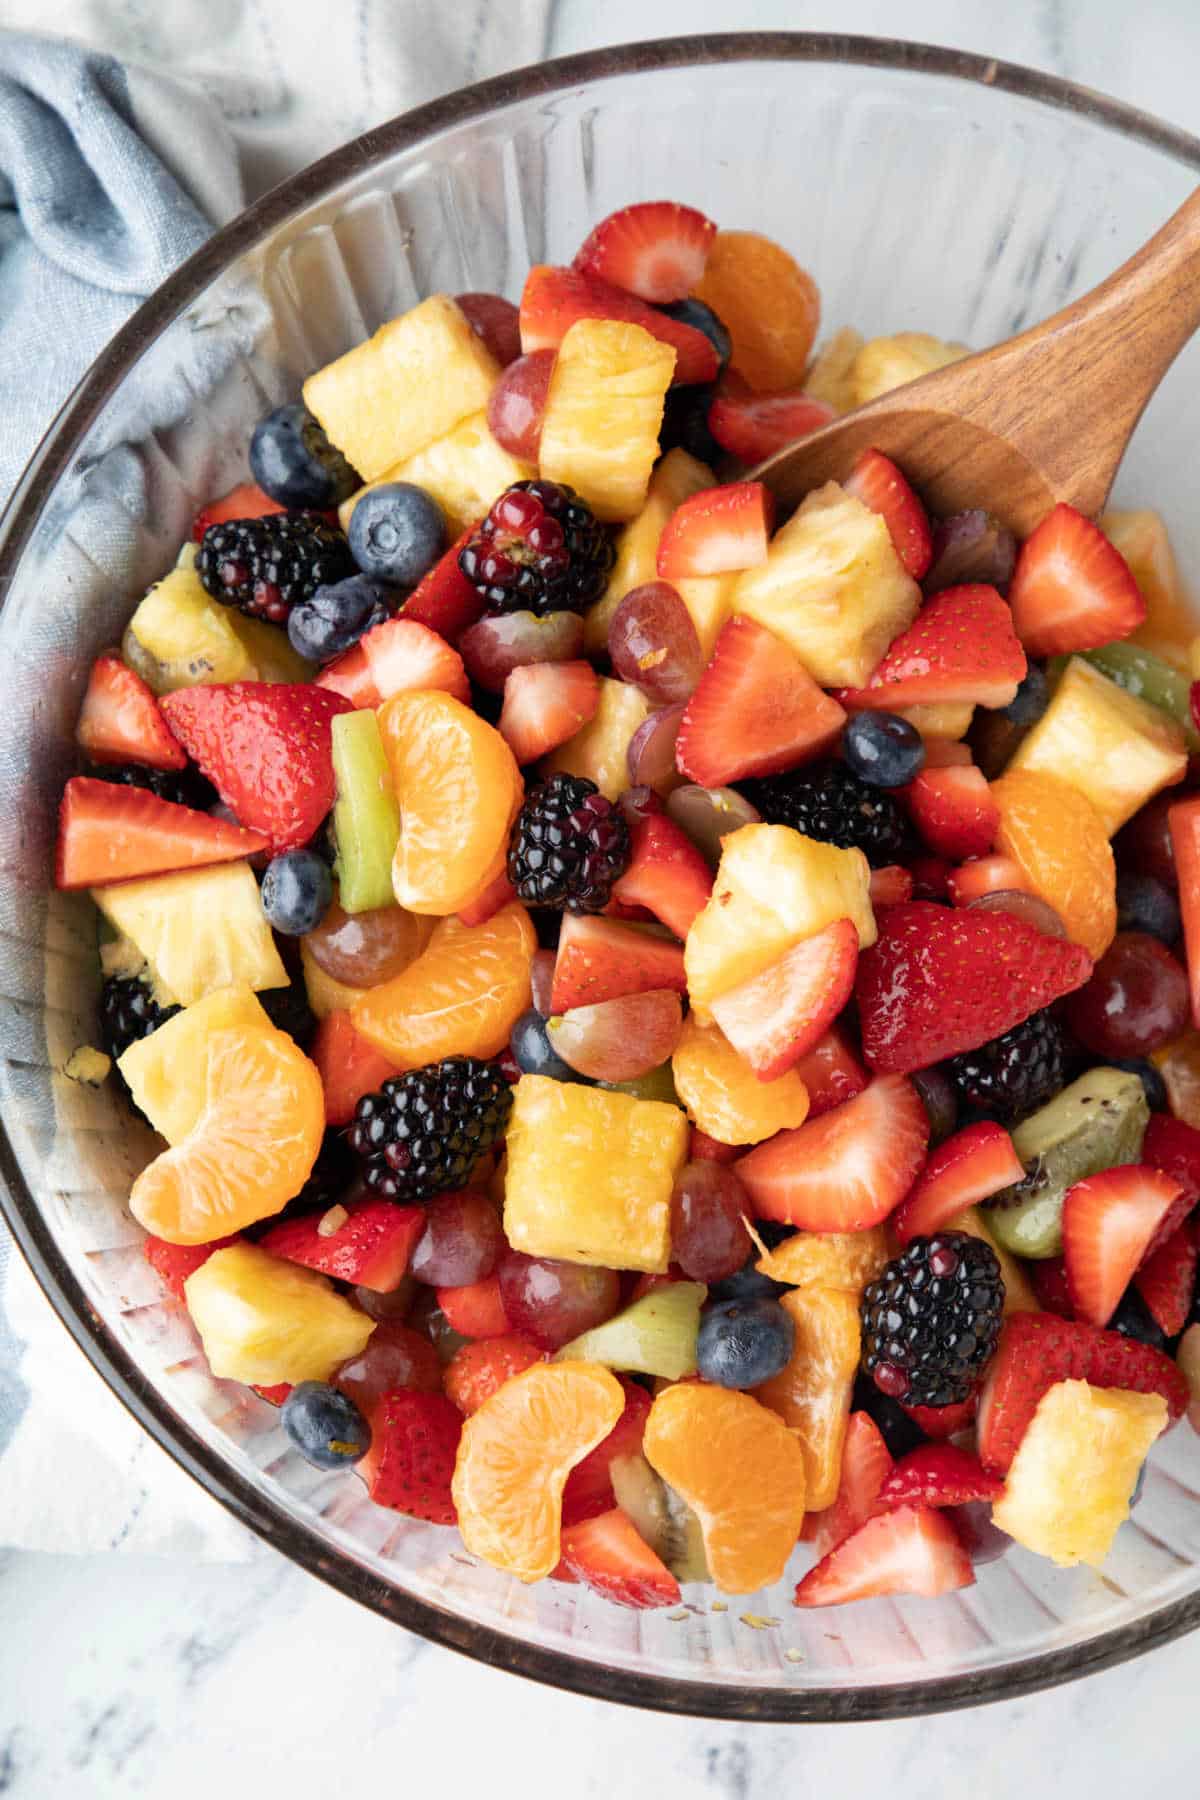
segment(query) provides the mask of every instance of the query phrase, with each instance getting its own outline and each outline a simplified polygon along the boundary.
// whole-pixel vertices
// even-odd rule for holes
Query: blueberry
[[[281,406],[259,422],[251,441],[249,460],[255,482],[273,499],[286,508],[327,510],[339,504],[362,484],[358,475],[328,439],[323,429],[301,403]]]
[[[775,1299],[727,1300],[708,1307],[702,1316],[697,1343],[697,1367],[702,1379],[728,1388],[743,1389],[755,1387],[777,1375],[789,1363],[794,1344],[794,1324],[791,1317]]]
[[[326,663],[352,647],[369,629],[390,617],[396,591],[378,580],[357,574],[317,589],[311,598],[295,606],[289,616],[287,628],[292,648],[305,660],[315,663]]]
[[[309,850],[294,850],[274,857],[268,865],[262,881],[261,894],[264,913],[272,928],[288,936],[300,936],[316,929],[332,901],[333,885],[329,866],[318,854]]]
[[[519,1017],[511,1030],[510,1049],[522,1073],[540,1075],[555,1080],[583,1085],[594,1085],[590,1080],[573,1069],[553,1050],[547,1033],[545,1019],[532,1007]]]
[[[908,721],[897,715],[881,711],[865,711],[852,716],[842,732],[842,748],[846,763],[861,780],[879,788],[893,788],[905,785],[919,773],[925,763],[925,748],[919,731]]]
[[[1025,677],[1018,687],[1015,697],[1006,707],[998,709],[1002,717],[1019,726],[1031,726],[1039,720],[1046,710],[1049,702],[1049,688],[1046,676],[1039,665],[1030,662]]]
[[[445,545],[445,524],[439,507],[426,491],[408,482],[390,482],[368,490],[354,507],[348,531],[349,548],[358,567],[367,575],[405,587],[415,586],[439,557]]]
[[[853,1409],[865,1411],[877,1426],[891,1455],[897,1460],[927,1441],[925,1433],[904,1411],[898,1402],[880,1391],[869,1377],[861,1373],[856,1378],[851,1404]]]
[[[731,356],[732,344],[730,333],[719,317],[703,302],[690,297],[679,301],[662,305],[657,309],[667,316],[700,332],[709,339],[717,353],[721,371],[728,365]]]
[[[1165,1350],[1169,1341],[1166,1334],[1154,1319],[1138,1291],[1132,1285],[1125,1292],[1108,1324],[1107,1329],[1160,1350]]]
[[[1176,944],[1181,931],[1181,915],[1176,897],[1165,885],[1152,876],[1131,872],[1118,874],[1116,890],[1119,930],[1147,932],[1169,946]]]
[[[1164,1112],[1168,1110],[1169,1101],[1165,1082],[1158,1068],[1148,1059],[1131,1058],[1127,1059],[1111,1059],[1111,1066],[1120,1068],[1139,1076],[1143,1084],[1148,1106],[1152,1112]]]
[[[735,1301],[742,1302],[765,1299],[773,1300],[788,1290],[787,1286],[759,1272],[756,1267],[760,1254],[755,1248],[740,1269],[709,1286],[708,1295],[710,1302],[721,1303]]]
[[[714,390],[711,385],[688,385],[669,390],[665,401],[662,425],[660,429],[660,445],[663,453],[678,446],[710,467],[725,454],[709,429],[708,416]]]
[[[340,1391],[323,1382],[307,1381],[295,1386],[284,1402],[281,1411],[282,1424],[289,1438],[305,1459],[318,1468],[326,1470],[343,1469],[360,1460],[371,1446],[371,1429],[358,1407]]]

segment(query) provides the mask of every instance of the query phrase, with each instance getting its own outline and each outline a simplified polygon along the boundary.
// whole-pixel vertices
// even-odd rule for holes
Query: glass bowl
[[[453,1534],[374,1507],[354,1475],[321,1475],[289,1449],[271,1406],[209,1374],[183,1308],[164,1302],[124,1200],[153,1145],[111,1093],[74,1085],[59,1073],[72,1048],[95,1037],[96,921],[88,901],[50,890],[56,800],[72,762],[72,731],[90,659],[117,638],[142,589],[172,563],[200,502],[243,479],[250,425],[311,371],[432,290],[518,293],[530,263],[565,261],[597,218],[634,198],[668,195],[787,243],[818,276],[828,325],[851,323],[868,334],[912,328],[984,346],[1046,315],[1105,275],[1183,201],[1200,167],[1198,140],[1059,80],[963,54],[843,36],[739,35],[639,44],[544,65],[453,95],[369,133],[283,184],[216,236],[146,303],[100,357],[32,459],[0,527],[0,680],[6,725],[0,757],[0,1147],[4,1215],[64,1324],[153,1438],[237,1516],[297,1562],[407,1628],[489,1662],[569,1689],[668,1711],[775,1720],[869,1719],[1004,1698],[1092,1671],[1170,1639],[1200,1622],[1200,1451],[1184,1426],[1155,1451],[1143,1498],[1102,1574],[1061,1571],[1016,1549],[980,1568],[977,1586],[941,1601],[881,1600],[825,1613],[793,1610],[790,1586],[722,1603],[700,1588],[677,1613],[633,1614],[556,1583],[527,1589],[472,1561]],[[1120,481],[1124,497],[1164,511],[1186,567],[1200,567],[1200,518],[1190,488],[1199,346],[1173,368],[1139,428]]]

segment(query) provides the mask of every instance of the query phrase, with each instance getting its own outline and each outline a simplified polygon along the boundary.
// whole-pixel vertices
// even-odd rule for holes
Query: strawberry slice
[[[917,1236],[932,1234],[970,1206],[1023,1179],[1026,1172],[1007,1131],[997,1123],[981,1120],[962,1129],[934,1150],[913,1189],[892,1218],[892,1227],[901,1246]]]
[[[1064,1258],[1060,1257],[1032,1260],[1028,1266],[1035,1294],[1041,1310],[1071,1320],[1074,1315]]]
[[[907,1505],[873,1517],[820,1561],[797,1585],[794,1604],[804,1607],[836,1605],[862,1599],[901,1594],[911,1594],[934,1597],[972,1585],[975,1579],[970,1559],[953,1526],[943,1513],[927,1507]]]
[[[76,742],[95,763],[138,762],[161,770],[178,770],[186,767],[186,755],[170,731],[150,687],[113,652],[99,657],[93,665],[76,729]]]
[[[600,695],[599,680],[589,661],[527,664],[513,669],[505,679],[503,704],[498,727],[520,765],[525,765],[564,743],[597,713]]]
[[[901,903],[912,898],[914,883],[911,872],[899,864],[871,870],[869,895],[873,908]]]
[[[1145,621],[1147,605],[1124,558],[1097,525],[1068,504],[1060,503],[1046,516],[1022,546],[1008,593],[1016,632],[1031,657],[1042,658],[1090,649],[1127,637]]]
[[[502,1337],[465,1343],[459,1346],[446,1366],[444,1378],[446,1394],[466,1417],[472,1414],[508,1380],[539,1361],[546,1360],[546,1354],[530,1337],[514,1333]]]
[[[926,1437],[939,1441],[947,1439],[966,1429],[977,1415],[978,1393],[974,1391],[965,1401],[939,1407],[899,1403],[901,1409]]]
[[[987,1042],[1087,981],[1092,961],[1083,948],[1045,935],[1010,913],[972,909],[951,910],[929,901],[913,901],[882,910],[877,943],[860,956],[856,989],[865,1058],[875,1070],[886,1073],[916,1070]]]
[[[516,891],[507,874],[506,868],[502,870],[458,910],[457,918],[466,926],[476,926],[484,923],[517,898]]]
[[[928,1143],[929,1121],[917,1092],[904,1077],[888,1076],[875,1080],[859,1096],[795,1129],[781,1131],[743,1157],[735,1167],[752,1200],[755,1216],[823,1232],[855,1232],[883,1222],[904,1197],[920,1170]]]
[[[985,855],[952,870],[948,878],[949,897],[955,906],[964,907],[972,900],[994,892],[1028,891],[1028,883],[1020,868],[1012,859],[997,855]]]
[[[1162,1394],[1173,1422],[1185,1413],[1189,1399],[1188,1383],[1171,1358],[1150,1346],[1120,1334],[1045,1313],[1019,1312],[1006,1317],[996,1352],[980,1391],[977,1431],[980,1458],[986,1469],[1005,1475],[1044,1394],[1055,1384],[1068,1379],[1084,1380],[1097,1387]]]
[[[374,708],[382,704],[361,641],[322,669],[315,679],[315,685],[341,695],[356,709]]]
[[[656,564],[658,577],[668,582],[694,577],[714,576],[758,566],[766,562],[775,509],[773,497],[761,482],[746,481],[705,489],[683,501],[668,520],[659,539]]]
[[[851,998],[859,950],[858,930],[853,921],[844,917],[796,945],[766,969],[715,998],[710,1006],[716,1023],[762,1081],[771,1081],[791,1068],[818,1043]]]
[[[810,1051],[799,1059],[795,1067],[809,1094],[809,1121],[854,1098],[868,1086],[869,1076],[848,1043],[840,1027],[834,1025]]]
[[[425,1210],[417,1206],[401,1206],[383,1199],[370,1199],[281,1221],[266,1231],[260,1241],[261,1248],[279,1258],[382,1294],[396,1291],[407,1272],[412,1254],[427,1225]]]
[[[562,1564],[571,1576],[615,1604],[640,1610],[679,1605],[681,1594],[679,1583],[620,1508],[615,1507],[601,1515],[564,1528],[561,1544]]]
[[[1177,1336],[1187,1323],[1196,1289],[1197,1268],[1200,1255],[1192,1225],[1185,1223],[1177,1228],[1168,1240],[1146,1258],[1134,1277],[1134,1284],[1153,1317],[1168,1338]]]
[[[1153,1113],[1148,1123],[1143,1144],[1142,1159],[1144,1163],[1169,1175],[1179,1184],[1194,1206],[1200,1201],[1200,1131],[1181,1120],[1164,1113]]]
[[[676,765],[686,777],[704,787],[720,787],[748,776],[775,773],[824,754],[838,738],[847,716],[841,707],[818,686],[794,652],[775,635],[746,616],[737,615],[722,628],[712,656],[686,706],[676,741]]]
[[[384,1080],[397,1073],[397,1066],[357,1032],[347,1011],[335,1010],[319,1021],[309,1053],[321,1076],[324,1093],[326,1123],[334,1127],[350,1124],[358,1102],[365,1094],[377,1091]]]
[[[217,1251],[238,1242],[237,1235],[223,1237],[204,1244],[192,1245],[176,1245],[150,1234],[144,1239],[143,1252],[146,1260],[159,1276],[172,1296],[181,1301],[185,1299],[184,1282]]]
[[[251,1384],[252,1390],[261,1398],[276,1407],[281,1407],[293,1390],[293,1383],[279,1383],[268,1386],[262,1386]]]
[[[920,1505],[938,1508],[998,1499],[1004,1491],[1003,1480],[983,1468],[977,1457],[950,1443],[931,1443],[912,1450],[897,1463],[884,1481],[879,1496],[882,1505],[889,1509],[904,1505]]]
[[[682,945],[621,922],[591,915],[565,913],[562,922],[553,973],[551,1008],[556,1015],[582,1005],[594,1004],[639,993],[665,989],[687,993]]]
[[[371,1411],[372,1445],[356,1466],[356,1471],[366,1481],[369,1497],[376,1503],[435,1524],[454,1525],[457,1517],[451,1487],[463,1422],[462,1414],[445,1395],[404,1388],[387,1391]]]
[[[984,775],[971,764],[924,768],[902,792],[912,819],[925,842],[935,854],[956,861],[969,857],[984,855],[992,849],[999,824],[999,811]]]
[[[267,838],[259,833],[163,799],[148,791],[87,777],[74,777],[67,782],[60,806],[55,879],[59,889],[76,889],[241,859],[267,849]]]
[[[831,406],[799,390],[756,394],[736,371],[725,371],[709,405],[708,428],[719,445],[745,466],[752,466],[776,454],[786,446],[824,427],[837,416]]]
[[[909,575],[920,582],[929,570],[932,559],[932,531],[927,513],[908,482],[894,462],[876,449],[867,449],[858,458],[850,475],[842,484],[845,490],[884,519],[897,554]]]
[[[613,284],[575,270],[542,265],[532,268],[527,278],[520,307],[521,344],[524,355],[539,349],[556,349],[571,325],[584,318],[615,320],[638,325],[675,350],[674,386],[710,382],[718,375],[717,351],[705,334],[658,311]]]
[[[865,1411],[851,1412],[846,1429],[838,1493],[833,1505],[821,1513],[809,1516],[813,1525],[802,1532],[802,1538],[812,1543],[816,1556],[822,1558],[851,1536],[879,1510],[880,1493],[893,1468],[893,1459],[875,1422]]]
[[[605,1512],[616,1504],[611,1475],[612,1464],[621,1458],[640,1454],[652,1400],[648,1391],[626,1376],[618,1377],[625,1394],[624,1410],[613,1429],[569,1474],[563,1491],[562,1518],[565,1527]]]
[[[507,1335],[513,1329],[505,1311],[501,1296],[498,1275],[494,1274],[474,1283],[451,1287],[438,1287],[436,1291],[438,1305],[452,1329],[464,1337],[482,1339]]]
[[[166,696],[161,704],[172,729],[241,823],[265,835],[273,855],[307,844],[323,821],[335,800],[330,731],[333,716],[352,709],[343,695],[309,684],[247,682],[181,689]]]
[[[367,632],[356,647],[362,651],[371,683],[380,698],[377,704],[402,691],[437,690],[448,692],[465,704],[470,704],[470,685],[461,655],[442,636],[427,625],[408,617],[396,617],[382,622]]]
[[[1178,882],[1193,1024],[1200,1028],[1200,796],[1171,806],[1168,812],[1169,831]]]
[[[597,277],[651,304],[661,304],[681,300],[693,292],[702,279],[717,228],[702,212],[680,203],[663,201],[632,204],[606,217],[591,231],[573,260],[574,269],[587,276]]]
[[[403,604],[399,617],[426,625],[453,644],[465,630],[482,616],[484,603],[477,590],[461,571],[458,558],[477,528],[475,523],[466,528],[421,580]]]
[[[1077,1182],[1065,1194],[1062,1213],[1063,1251],[1072,1308],[1078,1319],[1103,1327],[1113,1315],[1125,1290],[1144,1258],[1158,1229],[1184,1191],[1169,1175],[1141,1164],[1111,1168]]]
[[[205,531],[212,525],[229,521],[261,517],[286,511],[285,507],[272,499],[256,484],[246,483],[236,487],[220,498],[209,503],[197,514],[192,527],[192,540],[198,544],[202,541]]]
[[[912,625],[894,641],[864,688],[839,692],[838,698],[851,709],[889,709],[927,703],[974,703],[992,709],[1009,705],[1027,671],[1026,655],[1016,635],[1008,606],[995,589],[982,583],[943,589],[924,606]]]
[[[631,860],[612,890],[615,900],[625,906],[643,906],[681,940],[686,938],[690,926],[712,893],[713,874],[704,858],[684,832],[670,817],[653,814],[640,818],[631,830]]]

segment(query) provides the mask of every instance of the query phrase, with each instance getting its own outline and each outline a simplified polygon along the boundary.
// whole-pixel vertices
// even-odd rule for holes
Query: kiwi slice
[[[1069,1186],[1108,1167],[1138,1162],[1149,1115],[1143,1084],[1135,1073],[1101,1065],[1085,1073],[1013,1131],[1013,1144],[1026,1170],[1025,1179],[989,1200],[984,1213],[989,1229],[1004,1248],[1026,1258],[1042,1259],[1060,1255],[1062,1248],[1062,1201]]]
[[[609,1468],[616,1503],[627,1515],[639,1533],[680,1582],[708,1582],[710,1578],[699,1519],[676,1492],[665,1483],[640,1453],[614,1459]]]
[[[557,1352],[558,1359],[593,1361],[613,1368],[676,1380],[695,1372],[700,1309],[708,1291],[703,1283],[675,1282],[654,1289],[600,1326],[581,1334]]]
[[[1190,750],[1200,750],[1200,736],[1193,721],[1189,700],[1191,684],[1188,677],[1146,648],[1132,643],[1116,642],[1083,653],[1084,658],[1125,691],[1162,710],[1182,727]]]
[[[662,1102],[676,1105],[680,1104],[674,1085],[672,1065],[670,1060],[640,1076],[621,1082],[597,1082],[598,1086],[617,1092],[625,1093],[637,1099]]]
[[[341,906],[349,914],[393,905],[392,862],[400,831],[400,813],[375,714],[369,708],[336,715],[332,722],[332,756],[336,788],[333,822],[337,848],[336,872]]]

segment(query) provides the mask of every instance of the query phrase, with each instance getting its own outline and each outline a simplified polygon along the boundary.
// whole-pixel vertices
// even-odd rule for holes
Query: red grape
[[[666,812],[684,831],[714,868],[720,860],[722,838],[746,824],[758,822],[761,816],[752,804],[733,788],[708,789],[689,783],[674,790],[667,798]]]
[[[437,1194],[426,1207],[426,1227],[413,1252],[410,1271],[418,1281],[434,1287],[459,1287],[485,1279],[493,1270],[504,1241],[502,1228],[494,1206],[485,1194],[469,1190],[459,1190]]]
[[[394,1388],[406,1387],[429,1392],[441,1391],[441,1364],[433,1344],[418,1332],[402,1324],[393,1322],[379,1324],[362,1352],[342,1365],[331,1378],[333,1385],[346,1394],[366,1413],[382,1394]]]
[[[532,1003],[537,1012],[545,1019],[552,1014],[552,990],[556,953],[550,950],[537,950],[531,961]]]
[[[413,1303],[415,1291],[415,1283],[411,1274],[406,1272],[397,1288],[385,1293],[359,1286],[354,1289],[353,1299],[360,1309],[373,1319],[385,1323],[397,1323],[407,1318]]]
[[[985,583],[1005,590],[1012,577],[1018,549],[1014,534],[982,509],[972,509],[942,518],[934,528],[932,562],[923,583],[927,595],[955,585]]]
[[[485,292],[471,292],[457,295],[457,303],[474,330],[503,368],[520,356],[519,312],[514,304],[500,296]]]
[[[437,1299],[437,1292],[433,1287],[419,1286],[408,1319],[409,1325],[432,1344],[442,1365],[447,1363],[461,1345],[469,1340],[451,1326]]]
[[[707,1283],[723,1279],[742,1267],[753,1247],[743,1219],[751,1211],[748,1194],[733,1168],[705,1160],[687,1163],[675,1180],[671,1204],[672,1256],[690,1279]]]
[[[661,989],[576,1007],[550,1020],[546,1031],[552,1048],[572,1069],[595,1080],[618,1082],[633,1080],[666,1063],[675,1050],[682,1030],[682,1006],[678,993]]]
[[[544,1349],[555,1350],[582,1333],[612,1317],[621,1304],[620,1276],[613,1270],[547,1258],[535,1258],[510,1250],[497,1265],[504,1308],[514,1331],[528,1334]]]
[[[679,593],[666,582],[654,581],[629,591],[619,603],[609,624],[608,647],[614,671],[620,678],[640,688],[654,704],[664,706],[686,701],[699,681],[705,662],[694,622]]]
[[[545,408],[556,352],[549,349],[533,352],[510,363],[491,391],[487,407],[487,420],[491,434],[502,448],[514,456],[530,462],[537,460]]]
[[[329,907],[320,924],[304,940],[317,966],[337,981],[360,987],[369,987],[385,981],[407,968],[423,946],[428,930],[418,918],[395,905],[352,914],[346,914],[336,900]]]
[[[1140,874],[1150,875],[1175,891],[1178,885],[1173,846],[1168,827],[1169,810],[1178,800],[1178,791],[1173,789],[1152,799],[1123,827],[1114,840],[1113,846],[1119,868]]]
[[[469,675],[480,686],[494,693],[502,693],[507,676],[515,667],[544,662],[562,662],[576,659],[582,653],[584,626],[580,614],[561,610],[540,618],[530,611],[524,610],[501,616],[486,617],[463,632],[457,643]]]
[[[675,760],[675,745],[686,706],[679,704],[652,713],[636,729],[627,747],[627,765],[631,781],[637,786],[646,786],[653,789],[668,790],[680,782]]]
[[[1067,1020],[1074,1034],[1089,1051],[1106,1058],[1142,1058],[1181,1035],[1186,1028],[1190,1014],[1188,978],[1181,964],[1159,940],[1143,932],[1120,932],[1097,963],[1090,981],[1067,1000]]]

